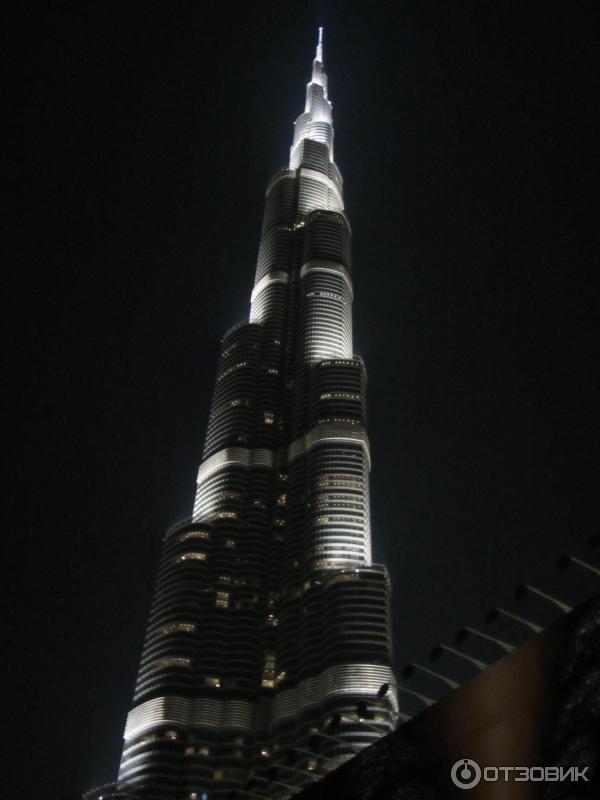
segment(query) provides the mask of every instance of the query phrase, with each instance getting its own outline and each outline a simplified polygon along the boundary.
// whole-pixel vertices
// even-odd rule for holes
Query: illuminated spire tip
[[[316,50],[316,60],[322,63],[323,61],[323,27],[318,27],[318,42]]]

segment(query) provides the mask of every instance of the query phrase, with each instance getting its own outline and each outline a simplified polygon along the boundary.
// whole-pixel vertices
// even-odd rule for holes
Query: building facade
[[[378,698],[381,684],[393,683],[390,622],[390,586],[385,568],[371,561],[369,493],[370,452],[366,428],[366,367],[353,350],[350,226],[344,210],[342,178],[333,158],[332,107],[328,97],[321,30],[303,113],[296,119],[289,167],[276,173],[268,185],[249,319],[228,331],[223,338],[193,513],[166,533],[117,784],[107,796],[153,800],[219,800],[230,796],[286,798],[394,728],[398,710],[394,688]]]

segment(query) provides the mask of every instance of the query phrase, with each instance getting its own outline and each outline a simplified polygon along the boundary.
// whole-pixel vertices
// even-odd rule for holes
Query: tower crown
[[[290,168],[297,168],[303,162],[304,144],[307,140],[325,145],[326,149],[324,155],[329,162],[333,162],[333,138],[332,105],[328,97],[328,80],[323,68],[323,28],[319,27],[318,38],[315,56],[313,62],[311,79],[306,88],[306,96],[304,112],[297,118],[294,124],[294,136],[290,156]]]

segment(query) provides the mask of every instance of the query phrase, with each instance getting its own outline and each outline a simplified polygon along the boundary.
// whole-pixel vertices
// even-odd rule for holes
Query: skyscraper
[[[104,795],[159,800],[217,800],[254,782],[240,796],[284,797],[394,728],[398,707],[393,687],[379,699],[380,685],[393,682],[389,609],[389,580],[384,567],[371,562],[369,491],[370,454],[366,428],[366,371],[352,344],[350,226],[344,211],[342,178],[333,158],[332,106],[328,98],[321,29],[303,113],[296,119],[289,165],[269,181],[249,318],[224,335],[192,516],[167,531],[131,710],[128,719],[116,793]]]

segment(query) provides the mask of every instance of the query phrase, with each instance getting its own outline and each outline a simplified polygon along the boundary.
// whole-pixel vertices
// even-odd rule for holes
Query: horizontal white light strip
[[[254,287],[251,296],[251,302],[254,302],[255,298],[259,294],[269,285],[273,283],[289,283],[289,273],[282,271],[273,271],[264,276]]]
[[[229,465],[237,465],[245,467],[256,466],[260,466],[269,468],[273,466],[274,462],[274,454],[272,450],[264,449],[227,448],[212,455],[201,464],[198,472],[197,481],[198,484],[210,474]]]
[[[296,688],[283,690],[274,698],[271,713],[271,724],[276,724],[286,717],[300,713],[308,706],[319,705],[327,698],[342,695],[361,696],[367,698],[376,696],[383,683],[395,684],[394,675],[390,667],[372,664],[346,664],[332,666],[319,675],[300,682]],[[398,711],[397,697],[391,686],[388,695],[395,712]]]
[[[288,457],[289,462],[311,449],[316,445],[325,442],[339,442],[357,444],[362,446],[366,456],[369,468],[371,467],[369,442],[367,434],[363,426],[340,423],[333,424],[329,423],[322,423],[314,426],[307,434],[296,439],[288,448]]]
[[[350,292],[350,297],[353,298],[353,288],[352,281],[347,270],[343,265],[332,262],[319,260],[312,260],[305,263],[301,268],[300,277],[303,278],[311,272],[324,272],[338,275],[343,278]]]
[[[253,322],[248,321],[250,320],[242,320],[231,327],[227,330],[220,340],[221,344],[233,333],[239,329],[246,327],[255,327],[262,328],[261,323]]]
[[[253,726],[253,703],[244,700],[220,698],[199,698],[193,699],[174,696],[166,696],[149,700],[132,709],[128,715],[124,738],[129,740],[150,729],[166,725],[199,727],[220,729],[225,728],[235,728],[241,730],[251,730]],[[374,699],[383,683],[395,684],[395,679],[392,670],[386,666],[371,664],[354,664],[334,665],[316,676],[303,680],[294,689],[286,689],[277,693],[271,702],[269,721],[271,727],[289,716],[298,714],[308,707],[321,704],[329,697],[348,695]],[[391,686],[387,696],[396,712],[398,708],[396,694]]]
[[[268,196],[272,188],[279,182],[286,179],[295,177],[296,171],[292,169],[282,169],[277,172],[271,179],[267,187],[266,194]]]
[[[172,696],[151,699],[132,709],[128,716],[124,737],[126,741],[146,730],[167,724],[177,726],[197,726],[213,728],[222,728],[227,727],[248,730],[252,728],[252,713],[253,705],[250,701],[215,698],[200,698],[194,699]]]
[[[323,173],[303,166],[300,170],[300,177],[310,178],[323,184],[334,194],[337,206],[342,210],[344,207],[343,199],[337,186],[334,181]]]

